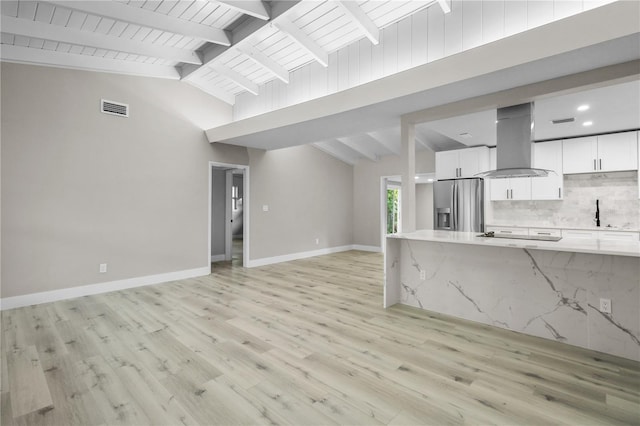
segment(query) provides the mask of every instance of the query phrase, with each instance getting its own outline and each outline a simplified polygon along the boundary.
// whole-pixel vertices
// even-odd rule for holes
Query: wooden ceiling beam
[[[270,19],[270,13],[267,5],[263,1],[257,0],[219,0],[218,2],[223,4],[237,11],[242,13],[265,21]]]
[[[277,78],[285,83],[289,84],[289,72],[285,68],[253,46],[248,45],[237,50],[246,55],[259,65],[263,67]]]
[[[277,29],[285,33],[304,49],[319,63],[324,67],[328,67],[328,53],[317,43],[293,23],[283,19],[273,24]]]
[[[111,36],[50,24],[7,16],[1,16],[2,31],[5,33],[71,44],[134,54],[186,63],[197,64],[203,63],[200,57],[195,51],[157,45]]]
[[[79,11],[98,16],[112,19],[194,38],[225,46],[229,46],[231,42],[227,33],[221,29],[195,23],[182,19],[175,18],[145,9],[126,5],[117,1],[80,1],[56,0],[47,2],[56,6]]]
[[[172,66],[156,65],[132,61],[120,61],[99,57],[77,54],[59,52],[49,50],[10,45],[2,45],[2,61],[11,62],[52,66],[64,68],[77,69],[124,74],[172,79],[179,79],[179,74],[176,68]]]
[[[369,17],[359,6],[357,2],[346,0],[340,0],[336,2],[346,14],[358,27],[363,34],[375,45],[379,44],[380,30]]]

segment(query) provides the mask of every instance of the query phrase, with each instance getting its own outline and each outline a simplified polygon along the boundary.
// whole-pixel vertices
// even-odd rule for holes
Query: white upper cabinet
[[[458,177],[459,169],[459,155],[458,151],[444,151],[440,152],[436,152],[436,180],[450,179],[454,179]]]
[[[563,171],[565,174],[586,173],[597,171],[597,136],[585,137],[563,140],[562,144],[563,148]]]
[[[474,177],[478,173],[489,170],[489,147],[478,147],[449,151],[436,152],[436,177],[438,180]]]
[[[546,177],[537,177],[531,179],[531,199],[536,200],[555,200],[562,199],[563,195],[563,149],[561,140],[539,143],[535,143],[533,147],[533,167],[555,171],[555,174],[551,173]]]
[[[563,140],[563,170],[564,174],[601,172],[632,170],[638,170],[638,132],[635,131]]]
[[[638,170],[638,162],[637,158],[638,152],[637,132],[629,132],[610,134],[598,136],[598,167],[599,171],[613,171],[634,170]]]
[[[485,180],[490,187],[490,201],[516,200],[531,200],[531,186],[532,178],[526,177],[522,178],[509,178],[489,179]],[[496,148],[490,148],[490,169],[496,169]]]

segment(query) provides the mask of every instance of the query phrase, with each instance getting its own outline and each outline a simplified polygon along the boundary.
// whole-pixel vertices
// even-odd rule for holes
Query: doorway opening
[[[402,193],[401,186],[401,176],[383,176],[381,179],[381,207],[380,211],[381,233],[381,248],[384,253],[386,246],[386,236],[390,234],[402,232],[401,215],[401,199]]]
[[[400,203],[401,188],[393,186],[388,185],[386,190],[387,194],[386,213],[387,218],[386,231],[387,234],[394,234],[400,232],[400,211],[401,201]]]
[[[222,267],[242,267],[248,264],[249,248],[249,166],[243,165],[209,162],[209,238],[208,251],[212,269]]]

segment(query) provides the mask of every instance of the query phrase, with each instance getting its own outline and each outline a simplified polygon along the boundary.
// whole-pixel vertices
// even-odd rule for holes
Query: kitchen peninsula
[[[424,230],[388,236],[385,257],[384,307],[400,303],[436,312],[640,361],[640,242],[566,239],[558,241],[538,241],[479,237],[477,233]],[[600,312],[600,298],[611,300],[612,314]]]

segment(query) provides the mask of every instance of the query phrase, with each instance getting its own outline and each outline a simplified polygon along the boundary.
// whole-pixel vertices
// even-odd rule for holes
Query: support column
[[[415,167],[416,163],[415,154],[415,124],[409,122],[402,118],[401,125],[401,153],[402,175],[401,212],[402,215],[401,232],[412,232],[416,230],[416,213],[415,190]]]

